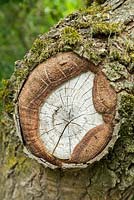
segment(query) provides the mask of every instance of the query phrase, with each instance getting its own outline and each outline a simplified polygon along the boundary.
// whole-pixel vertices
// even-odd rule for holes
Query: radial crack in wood
[[[108,80],[102,72],[97,70],[93,64],[86,60],[71,52],[60,53],[37,66],[31,73],[22,88],[18,100],[18,112],[22,134],[27,147],[33,155],[47,162],[60,167],[64,166],[71,167],[74,165],[87,163],[101,153],[108,144],[112,137],[113,121],[115,113],[116,99],[116,93],[111,87]]]

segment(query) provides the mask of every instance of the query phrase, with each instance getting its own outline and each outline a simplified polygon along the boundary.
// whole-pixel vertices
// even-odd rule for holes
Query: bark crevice
[[[0,171],[0,180],[1,200],[56,200],[115,200],[132,200],[134,197],[134,146],[133,142],[134,132],[134,94],[133,90],[134,86],[134,79],[132,74],[134,73],[134,45],[133,41],[134,35],[134,1],[132,0],[121,1],[117,0],[109,1],[105,1],[105,5],[110,5],[112,8],[109,14],[110,18],[109,20],[116,22],[122,21],[125,26],[124,30],[121,34],[114,28],[111,36],[105,26],[105,31],[103,28],[103,35],[98,26],[96,27],[88,22],[91,16],[86,13],[92,11],[90,9],[83,13],[82,14],[78,12],[69,16],[52,29],[49,33],[38,38],[32,48],[23,61],[21,61],[21,66],[18,71],[15,72],[10,81],[5,83],[5,87],[3,93],[6,97],[4,101],[6,114],[4,112],[2,121],[0,123],[2,133],[0,136],[0,140],[2,144],[0,147],[0,162],[1,166]],[[102,160],[91,165],[85,169],[77,170],[54,170],[46,169],[34,159],[26,158],[22,150],[23,148],[16,134],[12,117],[14,111],[12,106],[14,90],[18,88],[18,85],[23,84],[24,79],[28,76],[29,70],[32,71],[37,64],[56,54],[55,46],[58,47],[58,51],[66,51],[71,50],[78,54],[94,62],[97,66],[105,60],[104,66],[106,67],[108,78],[112,84],[116,84],[115,88],[119,93],[118,115],[117,118],[121,124],[119,132],[120,136],[114,146],[106,156]],[[95,31],[95,36],[89,38],[91,27],[93,27]],[[121,51],[111,44],[115,43],[120,45]],[[107,65],[110,59],[113,67]],[[68,40],[67,34],[71,32],[71,36]],[[124,74],[124,67],[129,72]],[[40,51],[39,46],[43,49],[40,56]],[[106,49],[110,50],[109,54],[105,51]],[[58,40],[60,37],[62,33],[62,40]],[[100,36],[97,39],[98,33],[102,35]],[[109,44],[106,43],[110,37]],[[69,26],[73,27],[72,29],[68,29]],[[113,80],[121,80],[117,82]],[[120,64],[116,69],[117,64]],[[68,28],[64,30],[65,26]],[[31,53],[36,52],[35,55]],[[111,24],[115,26],[117,24]],[[101,40],[102,36],[103,43]]]

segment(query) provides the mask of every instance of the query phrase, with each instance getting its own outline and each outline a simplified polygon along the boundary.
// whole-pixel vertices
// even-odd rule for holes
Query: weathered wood
[[[62,168],[80,167],[84,167],[87,162],[92,162],[93,157],[97,159],[101,152],[105,152],[105,148],[112,138],[112,134],[114,127],[114,120],[116,104],[116,93],[105,76],[100,70],[96,70],[96,68],[93,64],[71,52],[60,53],[37,66],[31,73],[21,89],[18,97],[17,106],[18,113],[16,114],[18,125],[17,130],[21,130],[20,133],[22,136],[27,148],[37,157],[54,165],[53,167],[58,166]]]
[[[47,36],[45,35],[38,39],[23,61],[18,63],[18,68],[6,86],[3,92],[6,114],[5,112],[0,124],[1,128],[0,140],[2,145],[0,147],[0,186],[1,192],[0,199],[5,200],[11,199],[16,200],[32,199],[49,200],[105,200],[132,200],[134,195],[134,119],[134,61],[133,57],[134,53],[134,0],[121,1],[115,0],[112,1],[108,0],[103,5],[112,5],[108,9],[107,14],[99,8],[90,8],[82,13],[76,13],[71,15],[62,21],[49,32]],[[79,55],[91,61],[97,66],[103,70],[117,94],[116,123],[120,125],[116,127],[116,131],[119,137],[114,146],[104,158],[97,162],[89,166],[85,169],[76,170],[65,170],[55,169],[57,170],[46,169],[36,161],[25,156],[22,150],[22,146],[19,140],[16,136],[15,128],[12,117],[13,112],[11,103],[13,100],[12,94],[17,90],[19,84],[24,84],[23,81],[30,71],[41,62],[58,53],[59,51],[73,51]],[[110,20],[110,23],[105,24],[98,20],[106,16],[106,22]],[[126,26],[120,25],[115,28],[114,22],[120,21]],[[38,48],[42,44],[42,55],[38,52]],[[96,16],[98,16],[97,21],[93,21]],[[44,46],[47,46],[48,55]],[[55,46],[58,47],[58,52],[55,50]],[[121,26],[123,29],[120,33]],[[90,18],[92,14],[94,18]],[[14,101],[17,99],[14,96]],[[72,35],[76,37],[71,38]],[[46,39],[48,43],[46,45]]]

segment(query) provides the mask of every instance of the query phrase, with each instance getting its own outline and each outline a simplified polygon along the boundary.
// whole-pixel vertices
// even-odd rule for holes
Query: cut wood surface
[[[48,33],[38,37],[29,51],[22,60],[17,62],[16,68],[12,76],[3,89],[4,109],[0,126],[1,130],[0,139],[1,143],[0,148],[1,152],[0,157],[0,200],[104,200],[133,200],[134,196],[134,0],[113,0],[101,1],[97,0],[101,5],[93,4],[88,8],[71,14],[54,26]],[[56,112],[46,104],[52,102],[56,107],[61,100],[59,92],[63,87],[63,94],[67,86],[80,79],[84,80],[91,73],[91,76],[88,81],[93,86],[91,106],[97,113],[93,115],[94,120],[97,119],[96,127],[84,125],[86,129],[79,142],[74,143],[74,148],[70,150],[69,140],[65,141],[67,149],[63,152],[58,146],[63,143],[60,139],[61,128],[59,132],[55,125],[55,132],[59,133],[56,143],[59,144],[56,146],[50,146],[53,137],[53,133],[45,138],[42,129],[50,130],[53,123],[51,119],[43,117],[42,112],[47,112],[52,113],[55,123],[59,123],[60,116],[60,112],[65,115],[63,125],[65,129],[64,133],[68,135],[68,130],[65,126],[72,128],[74,121],[68,122],[69,114],[66,109],[60,109]],[[70,56],[75,55],[77,60],[69,59],[69,67],[66,63],[68,56],[60,61],[59,64],[65,69],[61,71],[58,65],[52,64],[58,62],[55,59],[57,55],[68,55],[68,51]],[[53,169],[47,168],[39,162],[45,162],[49,167],[58,166],[62,167],[61,161],[63,157],[68,160],[70,155],[70,162],[66,163],[64,168]],[[85,109],[84,106],[79,106],[84,102],[85,94],[78,103],[79,109]],[[82,126],[85,120],[89,120],[86,114],[86,119],[76,121]],[[44,118],[51,125],[48,127],[42,124]],[[94,149],[102,148],[106,145],[104,152],[94,151]],[[89,91],[84,83],[82,93]],[[47,93],[44,92],[48,84],[51,85]],[[21,133],[22,141],[18,138],[17,133]],[[53,96],[58,93],[56,101],[53,100]],[[16,132],[13,115],[18,128]],[[44,70],[47,64],[48,69],[46,75]],[[69,71],[70,76],[67,76],[69,68],[76,72]],[[75,91],[68,100],[69,101],[74,97]],[[99,84],[102,79],[105,86]],[[71,169],[67,169],[69,165],[73,165]],[[86,94],[89,100],[90,92]],[[91,159],[92,163],[85,164]],[[72,169],[75,165],[79,166],[75,169]],[[74,110],[75,117],[77,115],[75,108]],[[44,144],[47,139],[49,144]],[[90,149],[90,154],[85,153]],[[62,81],[57,84],[56,80]],[[81,169],[82,165],[87,168]],[[79,94],[76,100],[79,101]],[[49,60],[52,65],[48,65]],[[65,100],[67,108],[67,98]],[[54,82],[53,86],[49,83]],[[56,67],[49,68],[53,65]],[[65,140],[64,134],[62,139]],[[98,96],[96,100],[94,96]],[[76,130],[71,134],[75,134]],[[91,145],[95,142],[95,146]]]
[[[66,53],[60,53],[43,63],[38,65],[32,72],[21,89],[17,104],[18,114],[17,116],[20,122],[19,127],[20,133],[24,139],[27,148],[36,156],[54,165],[65,168],[78,167],[77,164],[81,164],[82,167],[92,159],[99,155],[101,159],[100,153],[104,150],[108,143],[112,138],[112,131],[114,128],[113,120],[115,115],[116,101],[116,93],[105,76],[101,71],[97,71],[94,65],[81,57],[81,58],[72,52],[68,52]],[[108,115],[113,116],[110,122]],[[102,118],[104,114],[106,118]],[[104,126],[98,126],[102,124]]]

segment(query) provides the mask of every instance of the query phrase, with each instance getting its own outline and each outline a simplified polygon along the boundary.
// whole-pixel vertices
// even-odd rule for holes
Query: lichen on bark
[[[2,144],[0,147],[1,153],[0,160],[1,164],[0,175],[0,186],[2,193],[1,195],[2,199],[44,199],[48,200],[56,199],[67,200],[71,199],[96,200],[96,199],[103,200],[131,200],[134,195],[134,47],[133,26],[134,16],[128,11],[127,16],[123,16],[121,20],[117,20],[118,12],[122,8],[122,14],[125,9],[130,8],[127,4],[131,5],[131,10],[134,10],[134,3],[128,0],[113,9],[109,6],[105,7],[94,4],[90,7],[72,14],[62,20],[46,34],[41,36],[36,39],[31,49],[21,61],[16,62],[16,68],[10,80],[4,81],[0,94],[3,99],[3,113],[0,124],[1,130],[0,140]],[[101,67],[118,94],[118,103],[116,117],[117,123],[121,126],[117,127],[119,137],[114,146],[102,160],[91,165],[87,169],[65,171],[59,170],[54,170],[46,169],[35,161],[25,157],[22,151],[22,146],[16,135],[13,119],[14,106],[19,90],[22,86],[26,78],[35,67],[40,63],[59,52],[64,52],[67,51],[72,51],[85,58],[93,62],[97,69]],[[69,193],[65,190],[68,189]]]

